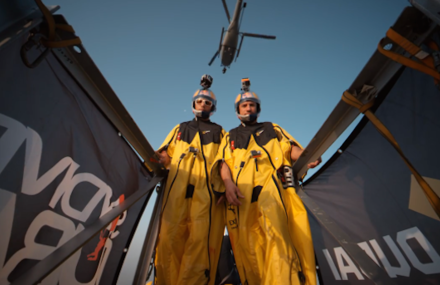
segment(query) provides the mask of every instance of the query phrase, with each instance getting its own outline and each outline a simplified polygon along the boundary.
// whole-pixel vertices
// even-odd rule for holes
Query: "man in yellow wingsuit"
[[[257,119],[261,109],[261,103],[257,95],[249,90],[250,83],[248,79],[242,79],[243,91],[235,99],[235,111],[242,123],[225,135],[211,170],[211,177],[214,188],[224,194],[219,203],[226,197],[226,222],[238,271],[242,284],[254,285],[265,284],[316,284],[315,260],[311,234],[306,211],[302,202],[293,188],[291,169],[292,163],[298,159],[302,152],[302,148],[298,142],[277,124],[267,122],[258,124]],[[309,164],[309,168],[315,167],[322,161],[320,159]],[[218,175],[223,179],[224,188],[219,181]]]
[[[169,134],[157,152],[161,163],[168,167],[169,171],[164,194],[160,229],[156,251],[155,267],[156,271],[156,284],[160,285],[165,284],[173,285],[180,284],[214,284],[217,267],[225,225],[224,220],[224,204],[216,206],[216,199],[212,187],[209,182],[208,172],[217,153],[221,141],[225,133],[222,127],[210,121],[210,117],[216,110],[216,98],[213,92],[208,89],[212,82],[212,77],[204,74],[201,81],[202,89],[196,91],[192,99],[192,108],[195,117],[192,121],[184,122],[176,126]]]

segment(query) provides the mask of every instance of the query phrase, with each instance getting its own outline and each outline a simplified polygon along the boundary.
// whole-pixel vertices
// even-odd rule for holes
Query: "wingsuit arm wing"
[[[289,165],[290,167],[293,163],[292,164],[291,153],[292,147],[296,146],[300,148],[300,149],[304,149],[303,148],[291,135],[278,125],[277,124],[273,124],[275,132],[276,132],[283,152],[284,160],[284,165]]]
[[[294,224],[292,239],[300,258],[302,270],[306,280],[305,285],[316,285],[315,257],[314,254],[313,245],[311,242],[311,234],[306,211],[300,199],[297,195],[295,191],[285,191],[285,197],[286,207],[291,208],[294,214],[293,216]],[[274,128],[278,136],[284,155],[284,159],[291,162],[290,153],[292,147],[296,146],[303,150],[303,147],[287,132],[278,125],[274,124]],[[303,180],[305,175],[304,173]]]
[[[212,188],[215,194],[220,195],[225,194],[225,186],[221,177],[220,170],[222,163],[226,163],[230,170],[233,164],[232,157],[232,151],[230,147],[229,137],[229,133],[226,133],[223,137],[219,148],[216,156],[212,165],[210,172],[210,180]]]

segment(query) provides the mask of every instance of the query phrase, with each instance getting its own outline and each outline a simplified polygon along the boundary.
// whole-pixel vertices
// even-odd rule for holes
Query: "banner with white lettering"
[[[341,153],[337,153],[305,186],[305,191],[350,237],[356,244],[398,284],[440,284],[440,222],[408,167],[386,139],[364,118],[341,148]],[[432,77],[407,68],[394,81],[394,86],[388,86],[388,94],[376,112],[377,116],[391,132],[407,157],[438,195],[440,195],[440,93]],[[312,215],[310,215],[313,238],[316,254],[321,269],[324,285],[335,284],[371,284],[351,256],[326,232]]]
[[[0,284],[8,284],[99,218],[136,191],[145,187],[151,178],[143,172],[142,165],[137,156],[95,105],[51,53],[33,70],[25,66],[20,57],[20,47],[27,40],[21,37],[0,51],[0,227],[1,231],[0,246]],[[41,284],[115,284],[127,248],[145,202],[145,197],[116,219],[105,229],[48,276]]]

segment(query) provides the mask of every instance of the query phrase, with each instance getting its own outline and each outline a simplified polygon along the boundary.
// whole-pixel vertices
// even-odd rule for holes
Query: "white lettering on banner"
[[[0,189],[0,226],[2,237],[0,241],[0,266],[4,266],[6,255],[13,225],[14,210],[15,208],[16,194]]]
[[[84,228],[80,223],[77,229],[72,221],[52,211],[47,210],[42,212],[33,220],[26,233],[24,241],[24,247],[16,252],[7,262],[0,272],[0,284],[4,284],[7,283],[7,278],[20,262],[26,259],[38,260],[42,260],[56,249],[67,241]],[[36,243],[35,239],[40,230],[43,226],[48,226],[62,231],[62,235],[56,247]]]
[[[79,165],[74,162],[74,168],[70,168],[66,175],[56,190],[54,196],[49,204],[53,209],[62,195],[61,207],[64,213],[69,216],[80,221],[85,222],[98,204],[104,198],[103,208],[102,206],[101,216],[111,209],[109,206],[112,193],[111,188],[101,180],[92,174],[88,173],[83,173],[75,174],[73,177],[71,176],[76,170],[70,171],[79,167]],[[88,182],[94,185],[99,189],[83,210],[82,212],[75,209],[70,206],[70,198],[76,186],[82,182]]]
[[[373,239],[369,241],[388,274],[391,278],[395,278],[399,275],[402,276],[409,277],[411,268],[394,242],[389,235],[383,237],[400,266],[392,266],[382,250],[376,240]]]
[[[379,266],[380,266],[378,261],[372,250],[369,246],[367,242],[360,242],[362,243],[358,243],[358,246],[365,251],[366,254]],[[362,270],[364,269],[360,268],[361,272],[366,276],[368,275]]]
[[[331,270],[335,278],[335,280],[341,280],[341,278],[337,269],[336,268],[335,264],[329,253],[327,249],[323,249],[323,252],[326,259],[329,264]]]
[[[348,275],[346,274],[351,273],[355,274],[359,281],[360,280],[364,280],[364,278],[359,270],[351,259],[342,247],[336,247],[338,248],[334,248],[334,251],[342,279],[343,280],[348,280]],[[346,263],[347,265],[344,264]]]
[[[109,255],[111,251],[113,242],[110,238],[107,238],[105,244],[104,248],[102,250],[102,254],[99,263],[98,267],[91,281],[84,283],[77,281],[75,275],[75,270],[71,270],[71,268],[76,268],[81,254],[79,250],[62,265],[60,274],[59,278],[60,284],[65,285],[88,285],[99,284],[100,279]],[[52,284],[57,285],[57,283]]]
[[[25,140],[27,131],[25,126],[20,123],[19,122],[0,113],[0,126],[7,128],[6,132],[1,136],[0,143],[0,173],[2,173],[4,169],[19,148]]]
[[[418,229],[417,227],[414,227],[397,233],[397,240],[400,246],[403,250],[413,266],[425,274],[433,274],[440,273],[440,257],[431,244],[426,238]],[[433,262],[422,264],[415,254],[406,241],[413,238],[415,238]]]
[[[0,284],[8,284],[8,277],[20,262],[27,259],[41,260],[85,228],[80,222],[75,229],[74,222],[68,218],[83,222],[87,221],[91,214],[103,199],[100,217],[125,200],[123,195],[111,203],[112,190],[107,184],[91,173],[76,173],[80,166],[71,157],[64,157],[45,173],[38,177],[43,147],[43,142],[38,133],[15,120],[0,113],[0,125],[8,129],[0,138],[0,175],[23,143],[26,143],[25,159],[21,192],[26,195],[35,195],[41,192],[60,175],[67,169],[61,182],[56,189],[48,205],[53,208],[60,202],[62,212],[68,217],[61,215],[50,210],[46,210],[38,214],[27,229],[24,240],[24,247],[17,251],[6,261],[6,255],[10,240],[14,220],[15,206],[17,195],[7,190],[0,189],[0,227],[2,231],[2,237],[0,241]],[[48,284],[77,285],[82,284],[93,285],[99,282],[112,248],[112,240],[118,236],[117,227],[123,224],[127,215],[126,210],[121,216],[115,219],[107,228],[106,235],[101,231],[100,241],[94,252],[88,255],[89,263],[98,260],[99,253],[101,252],[96,272],[92,280],[87,283],[81,283],[76,280],[75,274],[78,262],[81,255],[80,249],[64,263],[43,280],[41,284]],[[82,210],[72,208],[70,204],[70,198],[77,185],[86,182],[99,188]],[[51,246],[37,243],[35,239],[41,229],[46,226],[62,231],[62,235],[56,246]]]
[[[25,161],[22,187],[21,192],[28,195],[34,195],[38,194],[43,190],[59,175],[67,168],[72,165],[73,161],[70,157],[65,157],[49,170],[38,178],[39,171],[43,146],[41,138],[34,130],[27,128],[26,130],[27,134],[26,141],[26,146]]]
[[[101,215],[105,214],[109,209],[110,199],[112,195],[112,191],[108,185],[94,175],[89,173],[82,173],[74,174],[79,167],[69,156],[62,159],[53,167],[39,178],[38,177],[42,151],[42,141],[40,136],[33,130],[28,127],[28,135],[26,141],[26,148],[25,163],[22,187],[22,193],[30,195],[35,195],[39,193],[44,189],[60,174],[68,167],[69,168],[62,181],[57,188],[53,197],[49,205],[54,208],[62,195],[61,207],[64,213],[69,217],[85,222],[100,201],[104,198],[105,199],[101,213]],[[71,194],[77,185],[82,182],[87,182],[92,184],[99,188],[97,192],[81,212],[71,207],[69,202]]]
[[[429,241],[417,227],[415,227],[398,232],[396,240],[413,267],[425,274],[436,274],[440,273],[440,256]],[[411,267],[394,241],[389,235],[382,237],[396,259],[400,266],[391,266],[389,259],[385,256],[384,252],[375,239],[370,240],[371,248],[367,242],[358,243],[358,246],[365,251],[368,256],[378,265],[384,268],[391,278],[397,278],[397,276],[410,277]],[[359,281],[364,279],[359,270],[344,249],[340,247],[333,248],[336,259],[338,268],[337,269],[328,249],[323,249],[323,254],[329,265],[335,280],[347,280],[347,273],[353,273]],[[415,239],[421,247],[427,254],[432,261],[423,264],[416,255],[408,243],[409,239]],[[373,249],[378,258],[373,254]],[[382,265],[380,265],[378,259]]]
[[[358,246],[366,252],[366,253],[376,264],[380,266],[378,261],[371,248],[369,247],[367,242],[360,242],[362,243],[358,243]]]

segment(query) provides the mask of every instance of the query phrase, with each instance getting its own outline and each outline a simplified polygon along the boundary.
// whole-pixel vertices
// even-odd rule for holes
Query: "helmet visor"
[[[198,98],[195,100],[196,104],[202,104],[204,102],[205,105],[208,106],[212,106],[212,101],[208,99],[200,98]]]

